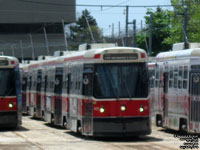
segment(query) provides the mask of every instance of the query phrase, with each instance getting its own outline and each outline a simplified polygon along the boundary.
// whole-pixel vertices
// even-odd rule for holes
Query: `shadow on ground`
[[[126,136],[118,137],[94,137],[81,135],[80,133],[75,133],[71,131],[68,130],[66,133],[71,135],[77,138],[85,140],[97,141],[108,142],[144,142],[144,141],[148,142],[152,142],[163,141],[163,139],[159,138],[152,137],[150,136],[140,136],[124,137]]]

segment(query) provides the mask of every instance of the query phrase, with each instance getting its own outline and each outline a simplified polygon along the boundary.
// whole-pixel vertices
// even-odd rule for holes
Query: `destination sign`
[[[120,53],[116,54],[104,54],[103,57],[104,60],[137,60],[138,58],[138,54],[136,53]]]
[[[6,60],[0,60],[0,66],[3,66],[8,65],[8,61]]]

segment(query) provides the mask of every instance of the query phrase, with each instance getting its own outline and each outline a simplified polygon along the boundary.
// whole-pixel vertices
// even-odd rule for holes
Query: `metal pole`
[[[33,45],[33,41],[32,36],[33,35],[29,34],[31,44],[32,54],[32,59],[35,60],[35,55]]]
[[[133,47],[136,47],[136,20],[134,18],[133,23]]]
[[[68,47],[67,36],[65,30],[64,20],[62,18],[62,23],[64,36],[64,40],[66,48],[66,51],[68,51]]]
[[[149,27],[149,46],[148,55],[151,56],[152,50],[152,14],[150,14],[150,18]]]
[[[126,32],[126,41],[125,39],[126,43],[125,41],[125,46],[128,46],[128,16],[129,10],[129,6],[126,6],[126,30],[125,28]]]
[[[188,8],[184,7],[184,33],[183,31],[184,37],[184,43],[187,43],[188,42],[187,35],[187,9]]]
[[[119,29],[119,37],[120,39],[121,31],[120,26],[120,22],[118,23]]]
[[[112,23],[112,37],[114,37],[114,23]]]
[[[24,59],[24,57],[22,45],[22,40],[20,40],[20,47],[21,51],[22,63]]]
[[[47,33],[46,35],[46,30],[45,25],[43,28],[44,32],[46,45],[47,49],[47,55],[50,55],[49,47]]]
[[[141,19],[141,31],[143,28],[143,21]]]

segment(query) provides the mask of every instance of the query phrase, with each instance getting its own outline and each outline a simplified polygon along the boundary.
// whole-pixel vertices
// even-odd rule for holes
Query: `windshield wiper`
[[[130,99],[131,100],[132,100],[129,88],[128,87],[126,82],[122,76],[122,72],[120,68],[120,76],[121,80],[125,83],[125,85],[128,95]]]
[[[106,70],[108,71],[104,71],[108,74],[108,77],[111,82],[112,89],[114,90],[114,94],[116,95],[117,101],[119,99],[118,90],[115,89],[113,85],[114,85],[113,80],[111,78],[111,73],[109,69]]]

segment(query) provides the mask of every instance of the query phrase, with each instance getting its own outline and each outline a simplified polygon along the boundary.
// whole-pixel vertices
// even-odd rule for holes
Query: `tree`
[[[173,45],[172,44],[180,42],[183,42],[184,37],[183,31],[184,15],[183,17],[184,12],[184,8],[187,8],[187,37],[189,42],[200,42],[200,28],[197,27],[200,25],[200,19],[199,21],[200,15],[200,1],[198,0],[171,0],[171,2],[174,8],[174,16],[171,22],[170,34],[170,36],[169,37],[165,39],[165,43]]]
[[[142,48],[147,49],[146,45],[148,44],[149,37],[148,32],[149,32],[150,14],[152,15],[152,54],[154,56],[158,53],[162,51],[166,51],[170,49],[171,47],[172,46],[166,43],[165,44],[165,39],[169,36],[170,24],[170,18],[172,14],[173,13],[167,10],[163,10],[159,7],[158,7],[155,12],[151,9],[148,9],[146,14],[149,16],[145,16],[145,18],[146,28],[139,32],[137,36],[137,40],[138,46]]]
[[[71,26],[70,27],[70,38],[75,44],[70,48],[73,49],[77,49],[79,44],[82,43],[91,43],[93,42],[89,28],[87,23],[86,20],[86,18],[89,24],[94,37],[94,39],[96,42],[101,40],[101,32],[99,28],[95,19],[91,16],[89,11],[86,8],[82,13],[81,17],[77,20],[75,25]]]

